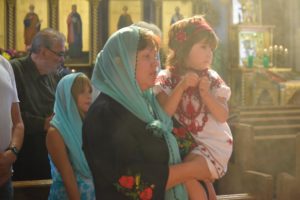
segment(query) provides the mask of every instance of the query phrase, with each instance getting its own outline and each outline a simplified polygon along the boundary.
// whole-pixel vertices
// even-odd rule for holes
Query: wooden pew
[[[217,192],[220,194],[248,193],[254,194],[260,198],[263,199],[269,200],[273,193],[273,178],[271,175],[263,173],[255,172],[253,170],[255,166],[254,151],[255,148],[253,126],[246,124],[233,124],[231,126],[232,132],[234,139],[233,153],[230,161],[228,167],[228,171],[224,177],[217,181]],[[246,183],[253,183],[254,181],[253,187],[251,184],[249,185]],[[260,187],[261,188],[265,188],[265,190],[261,191]]]
[[[299,124],[300,120],[300,107],[298,106],[286,106],[282,107],[282,106],[278,107],[270,106],[266,106],[262,107],[243,107],[232,109],[232,111],[230,111],[230,115],[234,123],[245,123],[253,125],[266,125],[275,124],[279,121],[279,124]],[[229,124],[231,121],[231,119],[229,119]]]
[[[15,181],[13,182],[14,192],[14,199],[17,200],[30,200],[28,199],[46,200],[48,197],[49,190],[52,183],[52,180],[32,180],[30,181]],[[264,193],[263,191],[261,195],[258,191],[262,191],[261,190],[252,188],[252,191],[250,190],[253,193],[241,193],[235,194],[219,195],[217,196],[217,200],[268,200],[264,197],[265,195],[265,191]],[[264,187],[267,191],[268,189],[268,185],[270,184],[264,181],[260,182],[262,181],[255,180],[262,184],[262,185],[258,187]],[[254,172],[252,172],[248,171],[250,177],[255,179],[255,176],[251,176],[250,174]],[[256,178],[260,179],[259,175]],[[265,179],[266,180],[269,178]]]
[[[287,172],[292,173],[295,169],[295,164],[294,164],[296,157],[295,146],[296,148],[296,134],[282,133],[284,134],[278,135],[254,136],[254,143],[255,149],[253,149],[255,158],[255,165],[253,169],[259,171],[273,175],[275,179],[278,174],[282,172]]]
[[[221,194],[240,193],[248,193],[252,194],[253,190],[249,190],[249,186],[243,185],[250,177],[244,174],[248,170],[260,174],[264,174],[271,178],[268,188],[272,186],[266,194],[268,194],[262,199],[273,199],[276,195],[274,191],[276,191],[278,197],[287,200],[300,199],[298,195],[297,198],[287,198],[286,194],[300,193],[295,188],[295,184],[296,178],[291,175],[295,170],[295,158],[300,157],[300,151],[297,156],[295,150],[296,146],[300,146],[300,142],[296,144],[296,137],[298,132],[300,132],[300,106],[286,106],[284,107],[257,107],[236,109],[232,115],[230,123],[234,139],[234,148],[232,157],[229,164],[227,173],[217,184],[217,189]],[[262,178],[258,181],[263,182],[267,180]],[[299,189],[300,181],[297,184]],[[273,184],[276,180],[277,184]],[[300,166],[300,160],[298,165]]]
[[[13,181],[14,195],[14,200],[47,200],[51,184],[52,184],[52,180],[50,179],[46,179],[44,180],[35,180],[17,181]]]
[[[282,134],[268,135],[254,135],[256,134],[253,126],[244,124],[237,124],[231,127],[234,139],[234,148],[232,157],[228,166],[228,171],[224,178],[220,181],[226,182],[220,188],[224,187],[223,192],[230,193],[243,192],[244,188],[242,175],[246,170],[250,170],[267,174],[272,176],[275,182],[278,174],[282,172],[293,172],[295,168],[294,162],[296,157],[295,150],[296,142],[295,144],[296,134],[290,134],[283,132]]]
[[[250,194],[248,193],[238,193],[240,194],[235,194],[223,195],[219,195],[217,196],[217,200],[256,200],[256,198]]]
[[[267,173],[269,173],[276,177],[278,173],[285,171],[290,173],[294,170],[295,150],[294,152],[296,135],[300,130],[300,106],[285,106],[283,107],[265,106],[263,107],[244,107],[237,110],[239,118],[235,123],[245,123],[251,125],[253,129],[254,144],[253,149],[256,162],[254,170],[258,170]],[[281,152],[289,152],[288,154],[284,154]],[[268,163],[273,166],[269,168]]]
[[[251,194],[258,200],[272,200],[273,198],[274,191],[273,182],[273,178],[271,175],[259,172],[248,170],[244,172],[244,183],[247,191]]]
[[[35,199],[40,200],[46,200],[48,197],[49,189],[52,183],[52,180],[33,180],[29,181],[15,181],[13,182],[14,192],[14,199],[17,200],[27,200],[31,199],[31,200]],[[218,200],[254,200],[258,199],[254,195],[247,193],[242,193],[240,194],[219,195],[218,194],[217,199]]]
[[[276,193],[276,199],[279,200],[287,200],[285,199],[292,200],[299,200],[300,198],[300,192],[299,188],[300,184],[300,133],[298,133],[296,139],[296,144],[295,149],[296,155],[295,170],[293,174],[284,172],[279,174],[278,176],[276,186],[277,184]]]

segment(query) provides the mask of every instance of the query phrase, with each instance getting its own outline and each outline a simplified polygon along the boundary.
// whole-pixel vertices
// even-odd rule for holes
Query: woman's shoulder
[[[93,134],[97,134],[97,137],[107,137],[107,134],[111,135],[118,134],[123,132],[127,132],[131,134],[142,127],[143,128],[145,127],[145,123],[137,117],[120,103],[115,100],[111,97],[103,93],[101,93],[90,108],[84,120],[83,125],[83,135],[86,131],[89,135]],[[100,134],[99,135],[100,130],[105,130]]]
[[[97,119],[98,121],[100,120],[103,122],[118,123],[118,121],[122,122],[132,120],[132,118],[138,118],[134,115],[120,103],[108,95],[102,92],[99,95],[89,109],[89,110],[84,121],[92,121]]]
[[[120,112],[121,113],[126,111],[126,109],[118,102],[108,95],[102,92],[101,92],[95,100],[91,106],[88,112],[88,114],[102,114],[107,113],[107,114],[116,112]]]

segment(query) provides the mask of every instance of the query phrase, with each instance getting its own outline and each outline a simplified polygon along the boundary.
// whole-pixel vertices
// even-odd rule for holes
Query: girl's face
[[[88,110],[91,104],[92,100],[92,92],[91,88],[87,85],[83,88],[85,89],[77,96],[77,106],[79,110],[83,113],[87,113]]]
[[[186,61],[186,65],[189,69],[190,68],[197,70],[201,70],[209,68],[212,62],[213,54],[211,47],[208,43],[202,40],[193,45],[188,55],[188,57]]]
[[[156,69],[159,63],[157,57],[157,51],[153,48],[147,48],[143,50],[142,50],[137,53],[136,70],[136,80],[142,91],[146,90],[154,86],[156,77]]]

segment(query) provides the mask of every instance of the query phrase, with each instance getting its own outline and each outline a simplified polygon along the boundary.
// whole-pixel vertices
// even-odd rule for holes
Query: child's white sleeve
[[[224,98],[225,98],[227,102],[228,101],[231,95],[231,91],[230,87],[226,85],[226,84],[216,71],[210,70],[210,75],[215,79],[217,79],[217,82],[221,83],[216,87],[212,89],[212,92],[214,96]]]
[[[218,89],[217,87],[214,91],[214,95],[218,97],[221,97],[226,99],[226,101],[228,101],[231,95],[231,89],[224,83],[222,83]]]
[[[161,70],[158,75],[155,82],[155,86],[153,87],[153,91],[155,95],[157,95],[161,92],[165,92],[168,96],[170,94],[172,89],[171,85],[172,85],[171,79],[171,75],[168,70]]]

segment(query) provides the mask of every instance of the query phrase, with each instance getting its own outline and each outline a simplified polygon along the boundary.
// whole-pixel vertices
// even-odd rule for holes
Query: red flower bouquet
[[[134,185],[134,177],[130,176],[122,176],[119,180],[119,182],[120,186],[121,186],[128,189],[132,189]]]
[[[142,181],[141,180],[141,176],[139,175],[132,176],[130,175],[124,175],[119,178],[118,183],[115,184],[116,187],[118,191],[122,192],[125,195],[129,197],[133,200],[151,200],[153,196],[153,190],[155,186],[153,184],[149,186],[149,184],[145,183]]]
[[[152,199],[153,191],[151,187],[149,187],[145,189],[141,192],[140,192],[139,196],[141,200],[151,200]]]

